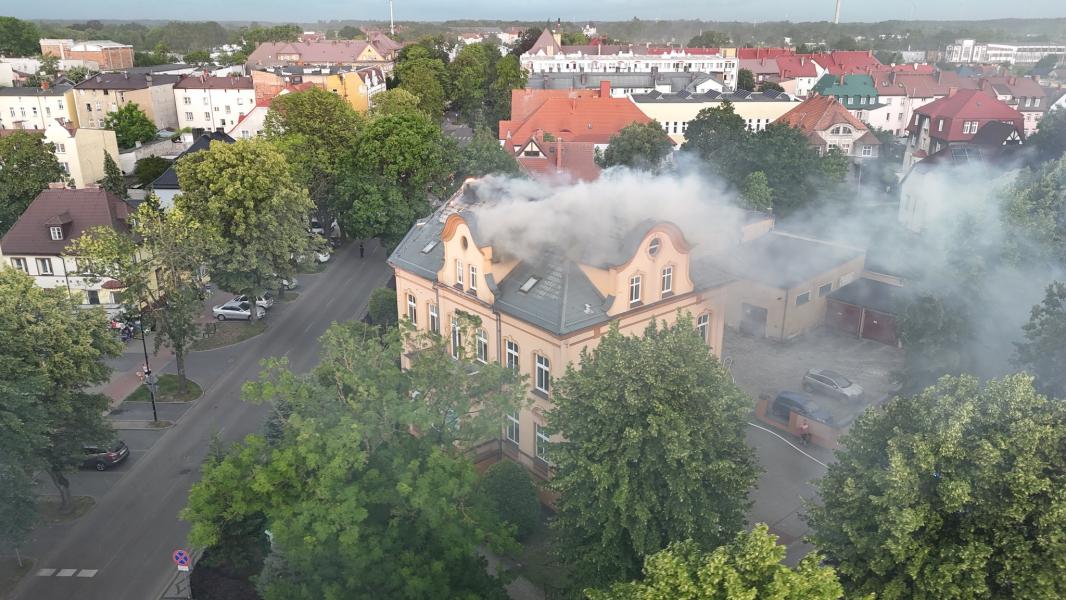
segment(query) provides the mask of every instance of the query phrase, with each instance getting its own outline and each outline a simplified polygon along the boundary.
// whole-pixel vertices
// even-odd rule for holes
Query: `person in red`
[[[799,429],[801,439],[804,445],[809,445],[811,439],[811,435],[808,421],[804,419],[801,424]]]

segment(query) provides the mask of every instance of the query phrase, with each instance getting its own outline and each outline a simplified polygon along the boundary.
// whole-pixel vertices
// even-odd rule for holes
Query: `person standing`
[[[360,258],[363,258],[364,256],[365,249],[364,244],[361,240],[359,246],[359,250]]]
[[[809,445],[811,439],[811,435],[808,421],[805,418],[800,425],[800,437],[802,441],[805,446]]]

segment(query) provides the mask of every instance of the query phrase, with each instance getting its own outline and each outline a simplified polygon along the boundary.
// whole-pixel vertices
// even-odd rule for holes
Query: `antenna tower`
[[[836,0],[834,17],[833,24],[839,24],[841,5],[841,0]],[[390,1],[390,7],[391,5],[391,0]]]
[[[390,32],[390,36],[395,36],[395,30],[393,14],[393,8],[394,0],[388,0],[389,16]],[[839,12],[839,0],[838,1],[838,14]]]

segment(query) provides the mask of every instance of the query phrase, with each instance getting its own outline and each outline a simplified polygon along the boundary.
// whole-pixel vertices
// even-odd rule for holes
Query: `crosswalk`
[[[41,568],[35,573],[39,577],[70,577],[89,578],[93,577],[97,574],[98,570],[94,569],[75,569],[67,568],[63,569]]]

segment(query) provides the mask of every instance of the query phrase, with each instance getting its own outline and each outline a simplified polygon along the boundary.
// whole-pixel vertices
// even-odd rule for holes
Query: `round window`
[[[653,256],[657,255],[661,245],[660,238],[653,238],[649,244],[648,251],[649,255]]]
[[[465,250],[468,248],[468,242],[466,237],[462,236],[460,239],[460,244],[462,249]]]

